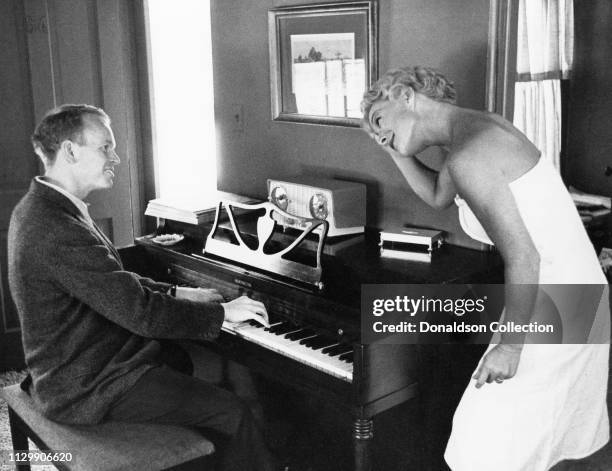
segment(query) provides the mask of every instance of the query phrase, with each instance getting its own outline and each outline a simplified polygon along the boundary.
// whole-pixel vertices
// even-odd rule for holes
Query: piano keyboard
[[[343,343],[339,343],[337,339],[320,334],[307,327],[299,326],[289,322],[283,321],[272,323],[269,329],[254,321],[236,324],[224,322],[222,330],[230,334],[237,336],[299,362],[348,382],[352,382],[353,374],[353,349],[351,345]]]

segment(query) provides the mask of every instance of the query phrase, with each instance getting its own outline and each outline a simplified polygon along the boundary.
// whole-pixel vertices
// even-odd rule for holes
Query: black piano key
[[[325,349],[321,352],[329,356],[337,356],[342,354],[346,352],[352,351],[352,345],[341,344],[336,346],[335,346],[328,349]]]
[[[283,323],[273,323],[275,324],[270,324],[270,327],[266,328],[265,327],[265,331],[269,332],[273,329],[274,329],[278,326],[282,324]]]
[[[284,321],[284,318],[272,312],[268,311],[268,317],[270,324],[273,324]]]
[[[293,325],[291,323],[284,321],[286,322],[281,322],[271,326],[269,329],[270,333],[278,334],[276,333],[281,332],[283,333],[287,331],[286,329],[290,329]]]
[[[300,343],[312,349],[317,350],[330,345],[337,343],[335,339],[327,336],[320,335],[314,337],[301,340]]]
[[[272,333],[276,335],[283,335],[287,333],[293,332],[302,328],[294,324],[289,322],[287,322],[280,325],[270,328],[270,333]]]
[[[270,327],[263,329],[270,332],[270,329],[283,323],[281,322],[283,321],[270,321]]]
[[[248,325],[259,328],[264,328],[264,326],[260,323],[256,321],[251,319],[246,322]]]
[[[344,361],[348,363],[352,363],[353,361],[353,351],[352,349],[348,352],[344,353],[339,356],[339,360]]]
[[[323,348],[321,353],[326,354],[343,345],[336,341],[334,343],[324,348]]]
[[[294,330],[294,326],[286,324],[284,324],[276,327],[274,327],[270,329],[270,333],[271,333],[275,335],[283,335],[286,333]]]
[[[345,345],[341,343],[336,342],[335,344],[321,350],[321,353],[324,353],[325,355],[334,356],[338,355],[338,352],[341,352]]]
[[[303,330],[303,327],[299,326],[294,326],[282,335],[285,337],[286,337],[289,335],[300,332]]]
[[[285,333],[285,338],[294,341],[302,339],[313,336],[316,332],[311,329],[307,328],[304,328],[298,331],[286,334]]]
[[[310,337],[303,339],[300,340],[299,343],[306,346],[309,346],[314,343],[321,341],[324,337],[325,336],[319,335],[315,335],[314,337]]]

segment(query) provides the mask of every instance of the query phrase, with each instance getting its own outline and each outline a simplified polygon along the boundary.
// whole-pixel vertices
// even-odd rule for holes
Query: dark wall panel
[[[608,0],[592,0],[587,8],[575,8],[575,42],[574,67],[570,85],[568,136],[564,176],[566,182],[584,191],[605,195],[612,196],[612,180],[604,174],[606,167],[612,165],[612,65],[612,3]]]
[[[32,20],[28,22],[24,15],[22,2],[18,0],[0,2],[0,90],[0,151],[0,371],[21,366],[23,359],[20,344],[19,320],[8,289],[6,236],[11,212],[16,203],[27,190],[31,177],[37,173],[38,165],[29,143],[29,137],[34,121],[32,105],[32,97],[27,59],[27,35],[36,28],[41,27]]]
[[[32,98],[27,60],[26,28],[20,1],[2,1],[0,5],[0,91],[0,120],[1,124],[0,129],[0,190],[20,189],[29,183],[31,177],[37,170],[37,162],[29,143],[29,137],[34,121],[32,106]]]

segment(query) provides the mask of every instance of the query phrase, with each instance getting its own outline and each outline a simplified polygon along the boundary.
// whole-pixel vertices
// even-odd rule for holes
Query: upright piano
[[[322,257],[323,275],[322,289],[317,288],[247,266],[202,253],[209,226],[176,226],[168,222],[164,230],[185,232],[185,238],[175,246],[166,247],[154,244],[149,236],[138,238],[135,245],[122,253],[127,268],[158,280],[198,287],[215,287],[227,300],[245,294],[264,303],[268,311],[271,325],[269,330],[255,324],[244,324],[237,327],[225,326],[214,346],[221,354],[238,361],[253,371],[300,391],[323,398],[350,413],[353,421],[346,429],[352,436],[355,471],[372,470],[373,417],[416,396],[418,383],[415,345],[365,344],[360,341],[360,285],[368,283],[442,284],[447,283],[489,283],[501,280],[501,259],[496,253],[478,251],[447,245],[440,248],[428,262],[381,257],[375,234],[368,233],[330,244]]]

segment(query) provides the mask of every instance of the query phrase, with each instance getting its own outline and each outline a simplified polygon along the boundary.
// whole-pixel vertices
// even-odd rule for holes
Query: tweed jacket
[[[30,392],[36,405],[42,413],[53,420],[66,423],[96,423],[102,421],[111,404],[132,387],[145,372],[158,364],[160,345],[156,338],[212,339],[218,335],[223,321],[223,307],[217,303],[199,303],[174,298],[166,294],[169,286],[124,270],[118,254],[110,242],[95,225],[88,221],[69,199],[54,189],[34,180],[28,192],[13,210],[8,233],[8,262],[9,284],[20,320],[26,362],[32,378]]]

